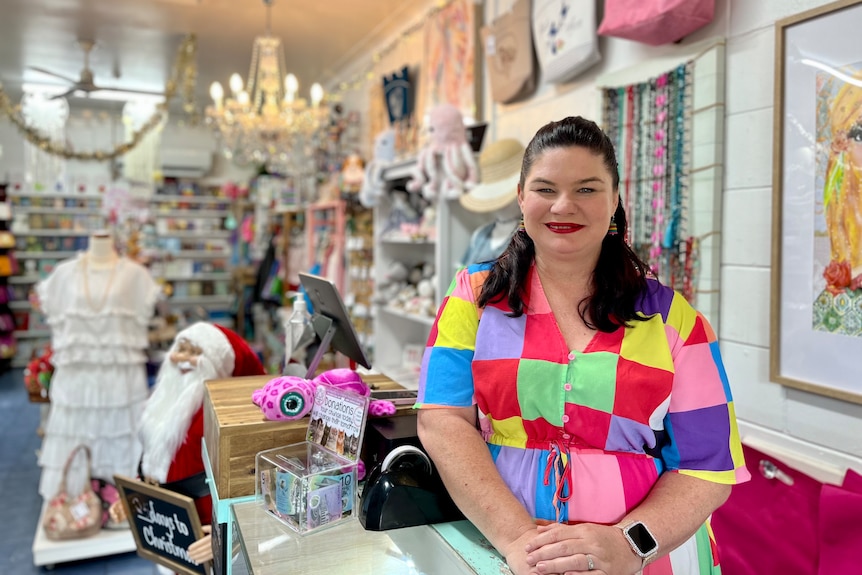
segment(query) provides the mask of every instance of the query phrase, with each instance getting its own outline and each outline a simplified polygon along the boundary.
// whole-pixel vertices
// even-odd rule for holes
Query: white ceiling
[[[81,38],[97,42],[90,61],[96,85],[155,91],[163,89],[177,47],[187,33],[196,33],[198,42],[198,103],[207,104],[209,84],[218,79],[225,87],[231,72],[238,72],[245,78],[248,72],[253,38],[264,33],[266,26],[266,9],[263,0],[0,0],[0,82],[13,91],[23,82],[62,83],[27,67],[37,66],[77,79],[83,64],[83,54],[77,42]],[[326,84],[344,73],[343,67],[359,55],[368,53],[419,15],[429,3],[413,0],[274,0],[271,10],[273,34],[281,37],[285,50],[287,68],[299,77],[301,94],[307,96],[310,85],[316,81]]]

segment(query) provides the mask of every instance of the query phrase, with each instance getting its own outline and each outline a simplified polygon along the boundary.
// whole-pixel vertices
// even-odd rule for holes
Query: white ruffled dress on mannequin
[[[92,476],[112,480],[115,473],[135,477],[142,450],[137,435],[138,422],[148,395],[145,361],[148,344],[148,325],[160,289],[145,267],[115,253],[110,235],[93,235],[88,251],[59,264],[50,276],[37,285],[39,303],[51,330],[54,371],[50,388],[51,410],[47,423],[39,462],[42,467],[39,493],[48,499],[57,493],[65,460],[73,448],[80,443],[89,444],[92,454]],[[68,492],[76,495],[83,486],[84,457],[77,457],[69,476]]]

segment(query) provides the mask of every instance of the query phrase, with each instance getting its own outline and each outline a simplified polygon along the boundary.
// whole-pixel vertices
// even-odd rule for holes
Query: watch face
[[[657,542],[646,527],[641,522],[636,522],[626,529],[626,532],[631,541],[643,556],[653,552],[657,547]]]

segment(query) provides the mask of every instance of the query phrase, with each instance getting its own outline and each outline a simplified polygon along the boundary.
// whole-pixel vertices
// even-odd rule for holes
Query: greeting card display
[[[261,452],[256,455],[256,499],[270,515],[302,534],[330,526],[354,516],[356,508],[357,463],[368,410],[369,397],[319,384],[316,390],[305,441]]]

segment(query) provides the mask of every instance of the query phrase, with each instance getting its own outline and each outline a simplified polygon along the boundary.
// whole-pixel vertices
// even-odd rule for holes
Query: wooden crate
[[[304,441],[309,421],[308,416],[297,421],[279,422],[266,420],[258,407],[251,402],[252,391],[261,388],[273,375],[213,380],[207,382],[204,403],[204,438],[219,498],[224,499],[253,495],[255,491],[255,455],[261,451]],[[383,375],[364,375],[363,380],[375,389],[401,389],[400,385]],[[406,415],[412,412],[411,406],[399,406],[396,414]]]

